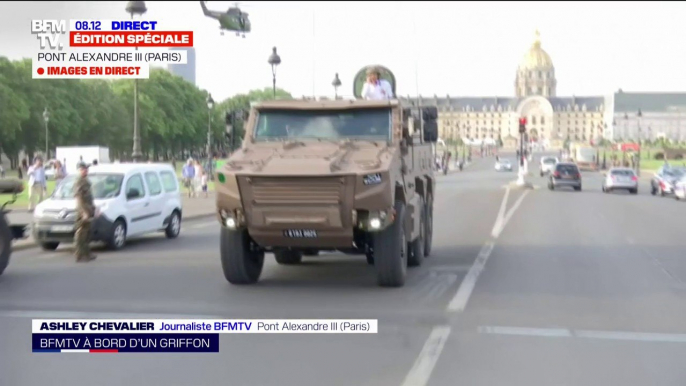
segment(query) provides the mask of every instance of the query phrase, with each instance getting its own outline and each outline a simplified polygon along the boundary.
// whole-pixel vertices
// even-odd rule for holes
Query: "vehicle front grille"
[[[263,177],[250,177],[246,179],[247,186],[251,193],[253,205],[296,205],[300,204],[313,205],[337,205],[341,203],[343,193],[345,186],[345,177],[281,177],[277,178]]]
[[[63,210],[47,209],[43,211],[42,218],[49,219],[63,220],[68,219],[75,219],[77,212],[74,210]]]

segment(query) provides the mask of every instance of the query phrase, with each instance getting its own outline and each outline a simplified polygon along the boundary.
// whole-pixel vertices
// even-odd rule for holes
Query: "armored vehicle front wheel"
[[[425,248],[425,234],[426,230],[425,225],[425,206],[423,202],[419,207],[420,225],[419,224],[420,231],[418,237],[408,244],[408,265],[412,267],[417,266],[421,266],[423,261],[425,257],[424,246]]]
[[[220,253],[222,266],[225,278],[232,284],[252,284],[258,281],[264,264],[264,251],[258,249],[252,241],[246,229],[233,231],[222,227],[220,235]]]
[[[8,265],[11,252],[11,244],[13,236],[5,217],[1,211],[0,213],[0,274],[2,274],[5,269]]]
[[[433,198],[430,193],[425,201],[425,210],[424,214],[425,216],[423,226],[425,227],[424,240],[424,247],[423,251],[426,258],[430,255],[432,247],[433,227]]]
[[[395,218],[392,224],[382,231],[374,235],[373,247],[374,253],[374,264],[376,268],[378,284],[383,287],[400,287],[404,285],[406,275],[407,263],[407,255],[408,251],[405,233],[405,204],[396,200],[395,207]]]
[[[291,265],[301,263],[303,254],[302,252],[293,250],[278,250],[274,252],[277,263],[283,265]]]

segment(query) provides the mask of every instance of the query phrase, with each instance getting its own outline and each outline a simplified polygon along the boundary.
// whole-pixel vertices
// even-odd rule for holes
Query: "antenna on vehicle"
[[[312,17],[312,47],[313,60],[312,67],[313,65],[312,72],[312,94],[313,98],[316,97],[316,36],[315,31],[316,21],[315,23],[316,17],[316,9],[313,5],[312,12],[313,10]]]
[[[420,122],[420,138],[424,138],[424,128],[423,109],[421,96],[419,91],[418,68],[418,59],[419,55],[415,55],[415,80],[416,92],[419,110]],[[414,45],[415,47],[419,47],[417,36],[418,35],[416,22],[416,18],[412,18],[413,22],[413,35],[415,40]]]

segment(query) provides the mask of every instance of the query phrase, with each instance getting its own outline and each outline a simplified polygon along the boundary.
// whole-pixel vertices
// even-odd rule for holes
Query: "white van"
[[[113,250],[123,248],[127,238],[154,232],[164,232],[168,238],[175,238],[179,235],[181,227],[182,209],[180,188],[175,171],[169,164],[151,164],[134,163],[130,164],[106,164],[89,167],[89,179],[92,185],[93,198],[100,214],[94,220],[92,226],[92,240],[105,242]],[[32,226],[32,234],[37,243],[45,250],[55,250],[61,242],[73,242],[77,216],[73,188],[80,174],[69,174],[55,189],[53,194],[35,208]]]

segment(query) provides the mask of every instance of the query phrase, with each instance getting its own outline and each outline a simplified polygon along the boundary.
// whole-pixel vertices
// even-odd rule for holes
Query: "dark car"
[[[578,191],[582,191],[582,183],[580,171],[576,164],[564,162],[566,163],[557,163],[554,168],[554,169],[549,178],[548,189],[553,190],[559,187],[571,187]]]

